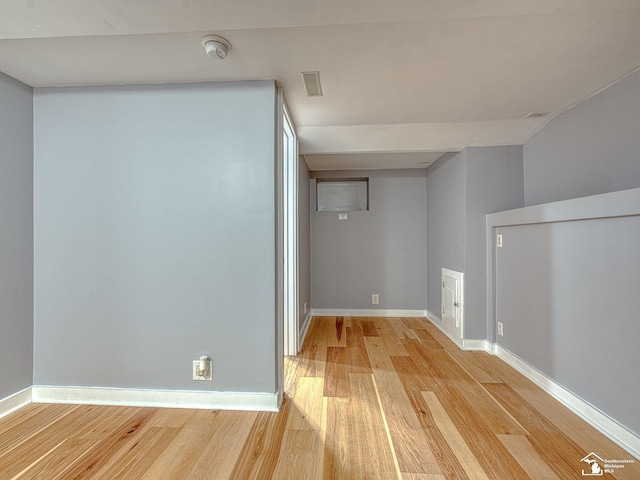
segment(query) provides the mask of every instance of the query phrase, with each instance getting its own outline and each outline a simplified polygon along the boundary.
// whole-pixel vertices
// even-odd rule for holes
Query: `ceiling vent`
[[[318,71],[312,71],[308,72],[303,72],[301,73],[306,92],[308,97],[322,96],[323,95]]]
[[[544,117],[549,114],[547,113],[541,113],[531,112],[524,117],[525,119],[534,118],[540,118]]]

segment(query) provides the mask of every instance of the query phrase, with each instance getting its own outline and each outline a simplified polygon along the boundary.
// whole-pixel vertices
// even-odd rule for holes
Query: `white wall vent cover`
[[[309,72],[303,72],[301,73],[306,92],[308,97],[317,96],[321,96],[323,95],[318,71],[311,71]]]

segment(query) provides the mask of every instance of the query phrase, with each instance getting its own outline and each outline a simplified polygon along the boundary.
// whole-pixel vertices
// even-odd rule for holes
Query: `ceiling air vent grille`
[[[306,92],[309,97],[319,96],[323,95],[321,86],[320,82],[319,71],[311,71],[309,72],[303,72],[301,73]]]

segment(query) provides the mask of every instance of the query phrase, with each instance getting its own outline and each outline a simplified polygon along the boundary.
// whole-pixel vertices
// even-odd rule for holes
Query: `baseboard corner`
[[[28,387],[7,397],[3,399],[0,399],[0,418],[1,418],[10,414],[31,403],[32,403],[32,387]]]

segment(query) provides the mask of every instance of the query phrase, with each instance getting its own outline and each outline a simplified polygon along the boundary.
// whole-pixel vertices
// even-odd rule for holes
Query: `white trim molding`
[[[621,447],[637,458],[640,458],[640,437],[626,428],[610,417],[585,401],[515,355],[508,350],[495,343],[493,347],[495,355],[529,379],[584,420]]]
[[[303,324],[300,329],[299,334],[299,338],[298,345],[299,349],[301,349],[304,343],[311,321],[313,317],[311,308],[309,310]]]
[[[0,418],[10,414],[31,403],[32,401],[32,387],[28,387],[20,391],[5,398],[0,400]]]
[[[455,333],[447,331],[442,321],[438,316],[427,310],[426,318],[462,350],[477,350],[492,353],[492,348],[491,343],[486,340],[466,339],[460,339]]]
[[[83,387],[32,386],[32,393],[33,403],[47,403],[136,406],[145,407],[201,409],[222,410],[260,411],[278,412],[282,397],[280,392],[266,393],[195,391],[184,391],[109,388]]]
[[[311,312],[313,316],[337,316],[360,317],[427,317],[427,310],[409,310],[387,309],[336,309],[314,308]]]
[[[468,339],[463,339],[463,350],[484,351],[488,353],[492,353],[493,348],[493,344],[486,340]]]
[[[280,389],[273,395],[276,395],[276,399],[277,407],[275,410],[268,409],[270,410],[260,409],[262,410],[255,410],[258,411],[272,411],[276,412],[279,411],[280,407],[281,407],[284,400],[284,393],[282,389]]]
[[[490,342],[486,340],[464,340],[460,341],[445,330],[439,317],[427,311],[427,319],[439,329],[460,348],[464,350],[481,350],[496,356],[533,382],[546,392],[618,445],[636,457],[640,459],[640,437],[579,397],[502,346]]]

